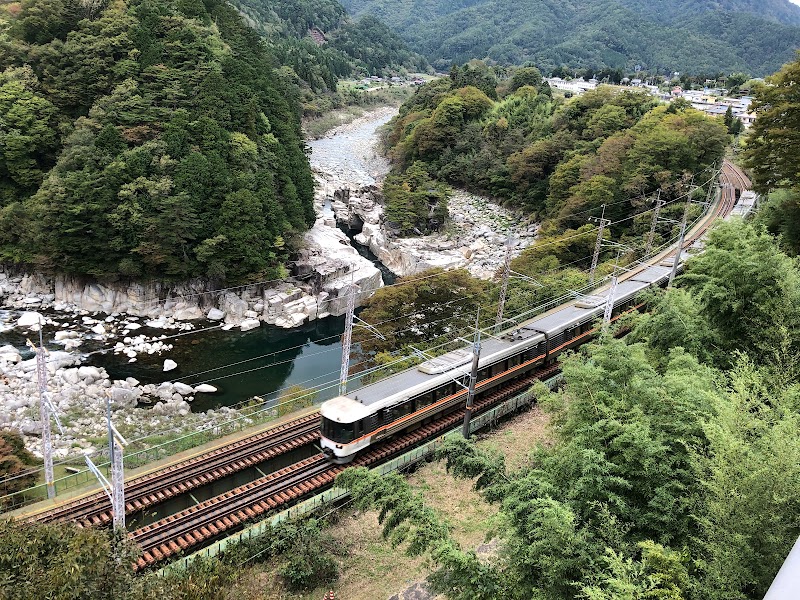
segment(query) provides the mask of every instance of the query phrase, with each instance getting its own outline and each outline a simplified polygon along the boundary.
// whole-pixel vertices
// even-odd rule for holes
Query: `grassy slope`
[[[341,579],[332,586],[337,596],[351,600],[372,600],[391,597],[415,583],[424,581],[430,569],[424,558],[411,558],[405,555],[402,548],[393,548],[381,535],[376,512],[356,513],[344,509],[329,530],[342,547],[344,556],[339,557]],[[498,524],[496,507],[487,503],[473,490],[471,481],[455,479],[446,473],[442,461],[423,465],[409,479],[414,488],[423,493],[429,506],[441,512],[453,527],[454,538],[465,548],[477,548],[484,545],[489,552],[494,543],[484,544],[493,536]],[[510,469],[523,464],[530,450],[538,443],[546,443],[548,438],[548,418],[541,410],[535,408],[516,417],[500,429],[484,435],[478,445],[496,450],[504,454]],[[243,571],[238,584],[231,592],[230,597],[240,600],[255,600],[263,598],[277,598],[289,600],[318,600],[329,588],[321,587],[303,594],[287,593],[273,571],[263,564]]]

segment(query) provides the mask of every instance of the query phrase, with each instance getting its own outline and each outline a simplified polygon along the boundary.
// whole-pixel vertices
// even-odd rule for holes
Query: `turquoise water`
[[[257,395],[268,399],[276,396],[280,389],[294,385],[317,387],[338,379],[341,357],[341,335],[344,325],[344,316],[323,319],[289,330],[267,325],[244,333],[236,329],[228,331],[216,330],[184,336],[170,341],[174,346],[173,350],[161,356],[140,355],[136,363],[128,363],[124,355],[94,355],[90,363],[105,367],[112,379],[134,377],[144,383],[159,383],[163,381],[179,381],[192,385],[208,383],[218,388],[218,394],[199,394],[192,405],[194,411],[202,411],[224,405],[233,405]],[[162,371],[164,357],[169,357],[179,365],[176,369],[167,373]],[[334,390],[322,390],[317,399],[332,397]],[[136,333],[155,333],[143,329]]]

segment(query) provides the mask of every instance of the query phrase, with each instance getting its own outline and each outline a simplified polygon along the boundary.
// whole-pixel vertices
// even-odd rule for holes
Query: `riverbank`
[[[38,397],[31,353],[25,346],[26,337],[36,339],[37,316],[18,322],[25,310],[43,314],[45,346],[54,352],[48,382],[56,409],[66,418],[65,433],[53,436],[59,456],[103,446],[105,393],[112,393],[115,421],[126,436],[141,437],[178,428],[185,431],[240,415],[234,407],[255,396],[271,403],[284,388],[298,385],[316,392],[315,402],[334,395],[341,354],[340,339],[346,294],[355,289],[361,302],[383,284],[380,259],[395,273],[408,274],[433,266],[463,266],[479,277],[492,277],[504,260],[506,237],[515,235],[515,253],[533,240],[535,227],[521,222],[519,217],[482,198],[457,192],[450,204],[451,225],[439,235],[377,243],[383,216],[379,185],[391,167],[379,151],[377,130],[397,113],[396,107],[381,107],[335,129],[321,139],[310,142],[312,164],[317,182],[315,201],[318,216],[290,280],[206,292],[201,281],[170,288],[132,284],[124,288],[0,272],[0,299],[9,310],[0,312],[0,368],[7,379],[0,381],[0,426],[22,429],[29,448],[39,455]],[[361,244],[354,249],[344,229]]]
[[[0,426],[22,430],[27,448],[42,456],[34,357],[25,345],[27,337],[38,341],[38,324],[42,323],[45,346],[51,350],[48,366],[48,388],[65,430],[52,436],[57,457],[95,450],[105,444],[105,397],[111,393],[113,417],[121,432],[131,438],[174,435],[237,418],[242,414],[232,407],[257,396],[270,403],[287,387],[299,385],[316,392],[317,402],[334,395],[341,354],[340,340],[347,295],[354,290],[360,303],[382,284],[382,274],[371,259],[358,253],[333,218],[328,189],[321,183],[316,192],[317,222],[305,236],[306,244],[296,263],[294,277],[288,281],[208,292],[201,281],[170,287],[139,285],[116,286],[2,271],[0,276],[0,345]],[[375,130],[397,111],[383,107],[338,130],[319,142],[311,142],[311,162],[318,175],[330,170],[358,186],[389,169],[375,147]]]

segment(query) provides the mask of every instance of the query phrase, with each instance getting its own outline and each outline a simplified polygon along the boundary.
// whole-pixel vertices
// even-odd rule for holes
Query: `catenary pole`
[[[28,339],[28,344],[36,353],[37,378],[40,408],[40,418],[42,429],[42,449],[44,461],[45,480],[48,499],[53,499],[55,495],[52,438],[50,419],[50,412],[46,398],[47,388],[46,351],[43,344],[43,323],[39,322],[39,348],[35,347]]]
[[[346,318],[345,323],[345,328],[342,339],[342,351],[339,390],[339,395],[342,396],[346,394],[349,371],[349,365],[355,305],[356,286],[351,284],[348,297]]]
[[[687,200],[687,201],[683,215],[678,243],[668,283],[668,288],[672,286],[674,279],[676,275],[682,252],[690,207],[691,205],[691,195]]]
[[[497,334],[502,326],[504,307],[506,299],[511,270],[510,269],[512,244],[512,238],[510,235],[506,241],[506,249],[504,267],[496,321],[494,330]]]
[[[659,189],[655,207],[653,214],[650,231],[648,237],[645,253],[645,257],[649,255],[652,249],[657,224],[661,207],[662,207],[663,203],[661,199],[661,189]]]
[[[601,216],[598,220],[593,218],[589,220],[596,220],[599,222],[598,233],[590,270],[589,285],[593,285],[594,283],[596,269],[602,244],[604,228],[612,222],[608,219],[604,219],[604,214],[606,205],[603,203]]]
[[[473,346],[473,354],[472,365],[469,380],[468,392],[465,410],[463,429],[463,437],[467,439],[470,437],[470,422],[472,414],[472,409],[474,401],[475,389],[477,378],[479,361],[481,348],[480,339],[481,338],[479,324],[479,317],[480,311],[479,309],[476,318],[474,339]]]

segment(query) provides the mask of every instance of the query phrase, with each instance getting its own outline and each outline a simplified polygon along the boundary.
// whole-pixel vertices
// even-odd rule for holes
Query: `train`
[[[471,369],[472,349],[467,346],[428,360],[415,367],[321,404],[321,447],[328,459],[338,464],[345,464],[373,445],[423,426],[463,407],[467,398],[466,384]],[[483,344],[479,362],[475,398],[476,403],[511,382],[530,378],[534,372],[556,361],[560,354],[583,343],[597,331],[597,323],[604,315],[610,290],[606,289],[591,296],[577,298],[551,311],[516,325],[497,336],[493,336]],[[673,266],[675,250],[656,257],[620,278],[613,299],[612,319],[637,306],[637,297],[646,289],[667,285]],[[698,231],[689,237],[692,246],[701,250],[703,242],[698,238],[713,219],[730,214],[747,217],[758,200],[749,190],[750,182],[740,170],[726,161],[719,180],[723,185],[721,199],[704,217]],[[678,271],[682,269],[688,254],[684,245],[678,257]]]
[[[428,359],[417,366],[321,404],[321,447],[328,459],[337,464],[345,464],[374,444],[413,430],[464,407],[467,395],[466,384],[471,370],[472,347],[466,346],[437,357]],[[580,297],[549,312],[524,322],[486,340],[481,349],[475,393],[475,403],[503,386],[531,376],[532,372],[556,361],[560,354],[579,345],[596,333],[598,320],[603,318],[610,289],[596,295]],[[616,318],[634,307],[641,292],[654,286],[664,286],[669,279],[673,258],[669,257],[620,279],[614,295],[612,317]]]

